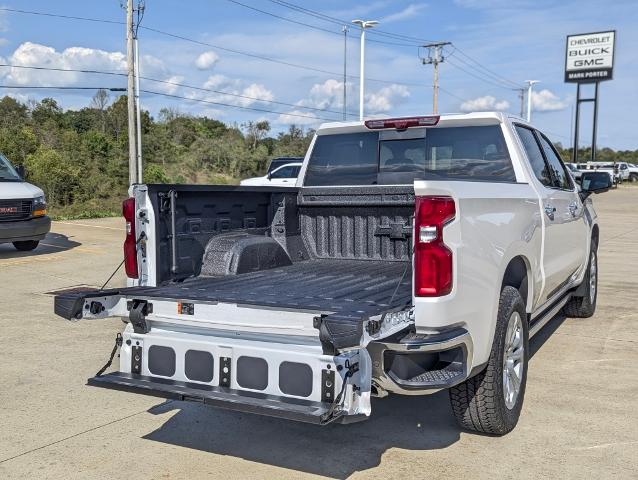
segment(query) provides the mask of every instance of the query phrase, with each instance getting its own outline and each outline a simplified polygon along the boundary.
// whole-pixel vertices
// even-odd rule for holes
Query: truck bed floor
[[[127,297],[172,299],[184,301],[219,302],[224,303],[245,304],[275,308],[286,308],[331,313],[352,318],[372,315],[409,304],[411,300],[411,272],[409,263],[368,260],[316,259],[299,262],[288,266],[233,276],[215,277],[199,277],[188,281],[157,287],[134,287],[123,290]]]

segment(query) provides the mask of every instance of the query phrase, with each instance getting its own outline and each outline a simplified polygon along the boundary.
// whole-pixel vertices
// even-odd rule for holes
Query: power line
[[[28,14],[32,15],[52,17],[59,18],[77,20],[87,21],[92,22],[114,24],[121,25],[125,25],[125,22],[106,19],[102,19],[87,17],[74,16],[41,12],[16,9],[4,7],[0,7],[0,11],[4,11],[14,13]]]
[[[165,97],[185,100],[228,107],[254,111],[265,113],[269,113],[311,119],[316,120],[337,121],[339,120],[323,117],[319,117],[312,115],[305,115],[297,113],[292,113],[271,110],[225,103],[202,99],[185,97],[185,96],[178,95],[141,89],[140,91],[143,93]]]
[[[351,22],[324,14],[320,12],[310,9],[282,0],[267,0],[273,3],[313,17],[321,19],[325,21],[340,25],[346,24]],[[426,40],[426,39],[399,34],[386,31],[377,28],[369,33],[373,34],[406,41],[414,42],[409,46],[417,46],[423,43],[434,42],[431,40]]]
[[[447,60],[451,65],[476,79],[497,87],[508,90],[512,90],[513,87],[503,85],[502,83],[497,83],[496,81],[492,80],[485,76],[479,71],[472,71],[467,69],[456,63],[448,55]]]
[[[182,83],[156,79],[143,76],[140,76],[140,79],[175,86],[201,91],[208,92],[240,98],[279,105],[327,113],[343,114],[343,112],[339,111],[308,106],[299,105],[291,103],[279,101],[262,99],[262,98],[245,95],[236,93],[228,92],[185,84]],[[353,116],[357,116],[357,114],[348,112],[347,115]]]
[[[306,106],[285,102],[265,99],[237,93],[220,90],[211,89],[167,80],[163,80],[145,76],[141,76],[138,78],[148,81],[190,89],[251,100],[296,108],[328,113],[342,114],[342,112],[310,106]],[[29,66],[9,64],[0,64],[0,67],[7,67],[23,69],[28,69],[77,73],[99,74],[121,76],[126,77],[127,73],[122,73],[106,71],[91,70],[34,66]],[[348,112],[347,114],[351,116],[356,116],[356,114]]]
[[[140,29],[152,32],[169,37],[231,53],[291,67],[341,77],[341,73],[301,64],[280,60],[270,57],[240,50],[225,47],[191,38],[181,35],[154,28],[148,26],[140,25]],[[86,21],[123,25],[126,23],[104,19],[64,15],[33,11],[13,9],[0,7],[0,11],[6,11],[39,16],[43,16]],[[406,86],[423,87],[424,85],[418,83],[402,82],[373,78],[366,78],[367,81],[388,84],[394,84]],[[358,79],[358,75],[347,75],[352,79]]]
[[[236,0],[226,0],[229,2],[263,14],[291,23],[329,33],[341,36],[341,33],[325,28],[299,21],[278,15],[274,13],[257,8],[243,3]],[[416,46],[413,44],[390,42],[372,39],[369,39],[370,42],[397,46],[410,47]],[[357,38],[351,35],[348,35],[349,38]],[[343,22],[340,24],[346,23],[350,23],[348,22]]]
[[[14,85],[0,85],[0,88],[15,89],[36,89],[59,90],[107,90],[116,92],[122,91],[126,91],[126,89],[121,87],[96,87],[74,86],[36,86]]]
[[[450,55],[455,52],[457,52],[471,61],[487,72],[490,75],[496,79],[502,82],[510,84],[513,88],[519,88],[520,85],[516,82],[509,79],[501,75],[490,69],[480,62],[467,54],[456,46],[454,46],[454,51],[450,53]],[[468,63],[459,58],[458,60]]]

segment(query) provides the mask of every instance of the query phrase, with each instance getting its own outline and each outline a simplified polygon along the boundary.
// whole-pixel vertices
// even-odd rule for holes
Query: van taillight
[[[453,285],[453,260],[452,251],[443,243],[443,229],[445,225],[454,219],[456,211],[453,198],[445,196],[416,196],[414,243],[414,290],[415,296],[421,297],[442,296],[450,293]]]
[[[122,212],[123,216],[126,221],[126,236],[124,244],[124,262],[126,274],[129,278],[136,279],[139,277],[137,259],[137,246],[135,220],[135,198],[127,198],[122,205]]]

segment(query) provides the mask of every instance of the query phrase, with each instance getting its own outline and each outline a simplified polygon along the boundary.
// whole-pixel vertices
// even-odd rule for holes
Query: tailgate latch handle
[[[129,316],[130,323],[132,324],[135,333],[140,333],[145,334],[149,332],[148,324],[147,324],[145,319],[147,314],[152,312],[152,304],[150,304],[146,301],[142,300],[132,300]]]

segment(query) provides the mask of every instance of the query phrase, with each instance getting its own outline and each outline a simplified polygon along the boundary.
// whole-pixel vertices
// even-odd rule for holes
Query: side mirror
[[[581,194],[585,198],[594,192],[596,194],[605,192],[612,188],[612,180],[610,176],[607,172],[588,171],[583,173],[581,179]]]
[[[272,178],[272,172],[268,172],[267,177],[268,180],[270,181]]]
[[[26,175],[26,171],[24,166],[23,165],[19,165],[15,167],[15,169],[16,171],[21,178],[24,179]]]

